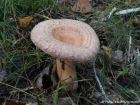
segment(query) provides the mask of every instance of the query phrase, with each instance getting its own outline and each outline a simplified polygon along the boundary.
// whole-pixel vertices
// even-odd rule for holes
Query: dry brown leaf
[[[92,11],[92,7],[90,3],[91,0],[78,0],[74,5],[72,8],[72,11],[77,12],[84,13],[88,13]]]
[[[111,48],[103,46],[104,54],[106,65],[108,67],[107,71],[108,70],[111,70],[112,58],[111,57]],[[112,71],[111,71],[112,75],[113,75]],[[109,72],[110,71],[108,71],[108,72]]]
[[[6,98],[3,104],[4,105],[25,105],[27,104],[14,100],[8,100]]]
[[[111,48],[103,46],[103,48],[105,55],[107,55],[110,59],[111,57]]]
[[[26,16],[28,17],[24,17],[20,19],[19,20],[19,25],[21,28],[25,28],[28,27],[33,18],[32,16]]]

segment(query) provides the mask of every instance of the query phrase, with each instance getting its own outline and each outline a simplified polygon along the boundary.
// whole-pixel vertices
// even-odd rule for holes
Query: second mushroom
[[[76,90],[78,85],[77,81],[77,77],[75,65],[76,62],[85,62],[94,59],[98,52],[99,48],[99,40],[94,30],[87,24],[83,22],[75,20],[69,19],[50,19],[52,20],[48,20],[41,22],[34,27],[31,33],[31,39],[35,45],[46,53],[52,55],[50,56],[56,57],[56,65],[55,63],[57,73],[59,80],[59,81],[63,86],[67,86],[67,89],[72,90]]]

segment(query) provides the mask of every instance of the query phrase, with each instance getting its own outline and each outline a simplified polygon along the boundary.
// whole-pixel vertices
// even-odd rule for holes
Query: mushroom
[[[56,69],[60,83],[64,86],[68,86],[68,89],[73,90],[77,89],[78,84],[77,82],[73,82],[77,80],[77,76],[75,67],[75,63],[78,62],[85,62],[94,59],[98,52],[100,43],[99,44],[99,40],[94,30],[87,24],[83,22],[75,20],[69,19],[50,19],[52,20],[48,20],[41,22],[35,26],[31,32],[31,39],[35,45],[46,53],[50,54],[52,56],[57,58],[56,61]]]

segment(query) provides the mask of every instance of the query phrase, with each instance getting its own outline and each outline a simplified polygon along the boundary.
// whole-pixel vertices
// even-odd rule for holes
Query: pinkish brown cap
[[[81,62],[86,61],[93,59],[97,55],[99,48],[100,45],[99,40],[94,30],[87,24],[86,23],[75,20],[67,19],[50,19],[52,20],[48,20],[41,22],[35,26],[31,32],[31,39],[35,45],[45,52],[46,53],[50,54],[52,56],[62,59],[66,60],[79,61]]]

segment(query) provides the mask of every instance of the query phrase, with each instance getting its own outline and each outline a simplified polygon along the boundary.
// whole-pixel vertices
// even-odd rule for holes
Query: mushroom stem
[[[76,90],[78,86],[78,83],[74,81],[78,80],[77,79],[77,77],[75,65],[73,62],[69,61],[62,60],[60,59],[56,59],[56,65],[57,67],[56,68],[58,76],[60,83],[62,86],[66,86],[66,89],[71,90]]]

